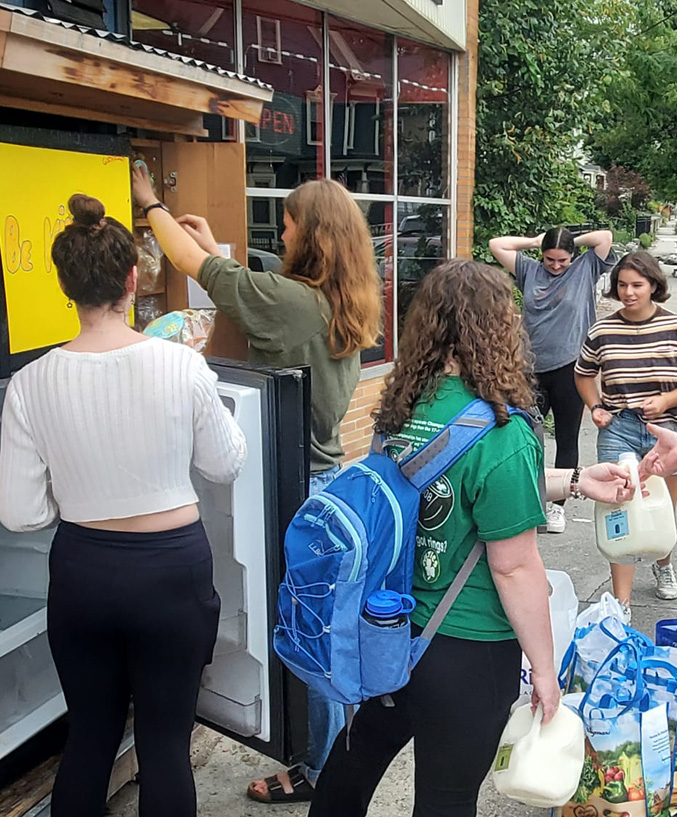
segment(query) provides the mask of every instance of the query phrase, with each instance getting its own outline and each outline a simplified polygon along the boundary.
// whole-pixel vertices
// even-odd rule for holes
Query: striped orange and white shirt
[[[601,400],[612,413],[625,409],[637,411],[642,420],[641,404],[648,398],[669,392],[677,389],[677,316],[658,305],[654,315],[645,321],[633,322],[624,318],[619,311],[608,317],[597,321],[589,331],[574,370],[581,376],[594,376],[601,372]],[[651,422],[658,423],[677,421],[677,408],[673,408]]]

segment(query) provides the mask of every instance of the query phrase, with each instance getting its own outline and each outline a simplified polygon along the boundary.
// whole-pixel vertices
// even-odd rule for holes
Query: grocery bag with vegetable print
[[[671,681],[677,682],[677,671],[671,663],[672,656],[649,654],[658,648],[645,647],[629,640],[615,646],[601,664],[585,692],[565,695],[564,701],[567,705],[575,707],[583,719],[586,735],[586,757],[578,790],[562,812],[563,817],[669,817],[674,767],[674,728],[670,734],[668,719],[674,715],[668,700]]]

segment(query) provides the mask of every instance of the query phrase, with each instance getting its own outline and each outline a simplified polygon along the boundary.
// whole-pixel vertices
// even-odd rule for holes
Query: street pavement
[[[250,780],[268,775],[284,768],[263,756],[225,738],[218,739],[212,732],[201,739],[205,745],[195,770],[200,817],[263,817],[266,813],[281,817],[305,817],[308,805],[272,806],[250,802],[244,795]],[[599,598],[604,591],[610,590],[609,565],[596,550],[594,532],[594,506],[592,502],[571,500],[566,504],[567,526],[565,533],[539,536],[539,546],[546,568],[566,571],[572,579],[582,609]],[[396,758],[378,789],[368,813],[369,817],[409,817],[413,802],[413,759],[410,745]],[[655,583],[649,565],[640,565],[637,571],[633,594],[633,626],[653,637],[657,619],[677,618],[677,602],[659,601],[654,594]],[[478,817],[548,817],[550,811],[529,808],[499,796],[489,781],[483,787],[479,801]],[[110,802],[109,812],[116,817],[135,817],[137,786],[129,784]],[[580,463],[584,465],[595,463],[596,430],[586,410],[580,441]],[[677,250],[677,239],[673,225],[661,229],[651,253],[666,255]],[[669,276],[672,299],[664,305],[677,313],[677,280]],[[546,459],[551,465],[554,457],[554,440],[546,438]],[[617,309],[616,303],[602,300],[599,309],[601,315]],[[469,678],[464,695],[472,695],[473,678]]]

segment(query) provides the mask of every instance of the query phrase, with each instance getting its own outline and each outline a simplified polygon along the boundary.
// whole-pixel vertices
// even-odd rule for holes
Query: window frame
[[[393,220],[392,229],[393,273],[392,310],[392,322],[389,328],[392,345],[393,360],[397,355],[398,347],[397,330],[399,311],[397,292],[399,287],[397,217],[400,204],[431,204],[448,208],[445,237],[449,258],[456,254],[457,231],[458,133],[458,53],[450,49],[436,49],[449,55],[447,122],[449,137],[447,141],[447,166],[449,174],[449,194],[445,197],[407,196],[398,194],[399,169],[398,164],[398,107],[399,86],[398,63],[398,45],[400,38],[409,41],[415,38],[392,36],[393,137],[393,194],[350,193],[355,200],[388,202],[392,205]],[[317,9],[322,15],[322,88],[326,89],[322,96],[325,127],[324,140],[324,175],[331,174],[331,145],[333,102],[336,95],[331,93],[330,76],[330,22],[332,18],[344,19],[348,22],[357,22],[325,10]],[[245,0],[234,0],[234,9],[238,66],[244,66],[244,48],[242,24]],[[247,186],[246,191],[247,199],[256,198],[284,199],[291,193],[291,189],[273,188],[269,189]],[[362,379],[379,376],[389,370],[392,365],[392,359],[365,364],[362,368]],[[358,21],[366,27],[388,34],[393,33]],[[306,119],[306,137],[310,139],[310,117]],[[244,125],[239,130],[239,141],[245,142]],[[430,48],[437,48],[433,43],[421,43]],[[307,105],[309,92],[305,92],[304,99]]]

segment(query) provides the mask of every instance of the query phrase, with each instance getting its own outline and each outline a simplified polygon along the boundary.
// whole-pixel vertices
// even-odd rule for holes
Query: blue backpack
[[[483,553],[485,543],[477,542],[422,634],[412,641],[408,625],[394,628],[380,627],[362,616],[366,600],[375,590],[388,589],[404,595],[412,590],[416,531],[421,494],[497,423],[491,404],[477,398],[414,454],[406,441],[375,438],[369,456],[345,469],[322,492],[308,498],[293,517],[285,536],[286,572],[278,594],[278,622],[274,632],[274,650],[294,675],[328,698],[348,706],[396,691],[407,683],[409,676]],[[393,445],[406,447],[395,462],[384,449]],[[526,413],[509,407],[509,412],[533,421]]]

